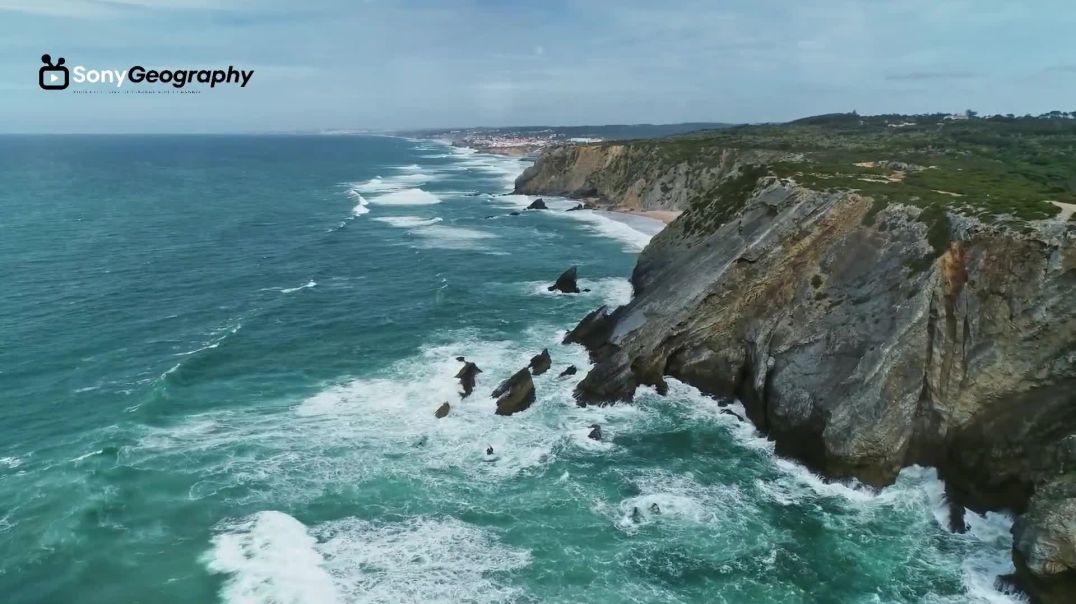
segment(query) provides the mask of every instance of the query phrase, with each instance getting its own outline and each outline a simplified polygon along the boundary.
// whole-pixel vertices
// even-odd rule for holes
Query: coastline
[[[623,214],[631,216],[643,217],[661,222],[663,226],[668,225],[679,217],[684,212],[680,210],[638,210],[633,208],[621,206],[615,206],[605,211],[619,214]]]
[[[648,236],[653,237],[663,230],[668,223],[660,219],[638,213],[627,212],[612,210],[595,209],[593,212],[598,215],[608,219],[625,225]]]
[[[588,204],[588,210],[599,216],[626,226],[649,237],[655,236],[669,224],[681,215],[683,211],[667,210],[639,210],[626,206],[614,206],[603,204],[595,204],[593,200],[564,196],[554,196],[566,201]],[[537,152],[540,148],[529,148],[526,152],[520,153],[503,151],[508,148],[514,151],[525,148],[524,146],[508,147],[496,147],[468,145],[448,139],[425,139],[443,144],[455,149],[462,149],[491,156],[521,161],[527,160],[530,153]],[[543,196],[527,195],[527,197],[537,199]],[[518,178],[522,173],[522,169],[514,177]],[[549,210],[559,212],[564,210]]]

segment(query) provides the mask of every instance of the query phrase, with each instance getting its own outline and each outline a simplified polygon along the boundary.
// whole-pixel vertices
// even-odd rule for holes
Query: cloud
[[[115,17],[133,13],[156,10],[217,10],[225,8],[220,1],[212,0],[0,0],[0,11],[9,11],[27,14],[54,17],[83,18],[104,18]],[[228,8],[233,9],[250,8],[253,4],[247,0],[232,2]]]
[[[914,72],[896,73],[885,76],[885,79],[891,81],[913,81],[936,80],[946,80],[969,79],[976,78],[978,74],[966,71],[912,71]]]

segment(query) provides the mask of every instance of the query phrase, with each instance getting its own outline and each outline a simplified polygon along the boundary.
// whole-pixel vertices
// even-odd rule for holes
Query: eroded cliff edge
[[[554,149],[519,179],[516,190],[535,193],[601,196],[615,202],[687,210],[643,251],[633,274],[634,300],[610,313],[593,312],[569,337],[587,346],[596,365],[578,386],[577,398],[584,405],[630,399],[639,384],[664,389],[664,377],[673,376],[717,397],[739,397],[753,422],[774,440],[779,454],[794,457],[827,476],[856,478],[879,487],[891,483],[901,467],[915,463],[938,467],[952,501],[976,509],[1009,509],[1021,515],[1014,527],[1014,560],[1021,585],[1041,601],[1071,601],[1076,595],[1076,289],[1076,249],[1073,223],[1035,214],[995,217],[996,204],[938,203],[900,186],[909,173],[927,167],[876,156],[849,173],[872,186],[848,186],[848,175],[810,157],[785,148],[770,150],[724,138],[694,159],[685,155],[672,162],[650,143]],[[935,191],[956,199],[968,193]]]

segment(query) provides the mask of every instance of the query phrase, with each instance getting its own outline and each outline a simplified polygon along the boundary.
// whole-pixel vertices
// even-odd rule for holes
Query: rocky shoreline
[[[627,306],[590,313],[565,339],[587,347],[596,365],[576,388],[580,405],[629,401],[640,384],[664,391],[668,375],[721,399],[741,399],[751,422],[775,441],[777,451],[831,478],[854,478],[878,487],[891,484],[901,468],[913,464],[936,466],[947,486],[954,530],[963,530],[962,510],[1009,510],[1020,516],[1013,527],[1015,577],[1007,578],[1044,603],[1076,600],[1076,357],[1076,238],[1071,224],[1056,220],[1029,221],[1016,228],[956,212],[941,212],[901,203],[879,204],[854,190],[810,188],[765,167],[789,159],[788,152],[730,148],[673,162],[655,143],[564,146],[549,149],[516,182],[516,193],[571,196],[641,210],[687,210],[643,250],[632,276],[634,298]]]

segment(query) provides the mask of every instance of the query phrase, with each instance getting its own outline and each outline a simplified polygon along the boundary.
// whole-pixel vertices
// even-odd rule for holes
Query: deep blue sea
[[[993,576],[1009,569],[1009,518],[970,514],[968,534],[947,533],[941,488],[932,469],[909,468],[885,491],[827,482],[772,454],[770,443],[689,387],[674,382],[667,398],[643,390],[634,404],[581,409],[570,395],[589,364],[582,348],[558,344],[565,330],[597,305],[624,303],[632,294],[627,278],[648,233],[593,211],[564,213],[571,201],[546,199],[552,209],[511,215],[532,199],[504,194],[526,162],[403,138],[346,136],[0,137],[0,603],[234,603],[315,604],[383,602],[1006,602],[992,587]],[[554,368],[536,379],[537,403],[512,417],[495,416],[489,391],[546,347]],[[482,368],[476,393],[461,401],[455,381],[461,355]],[[590,293],[553,295],[544,287],[573,264]],[[603,443],[586,438],[593,423],[603,426]],[[433,411],[446,400],[453,411],[440,421]],[[568,379],[557,376],[570,363],[582,370]]]

